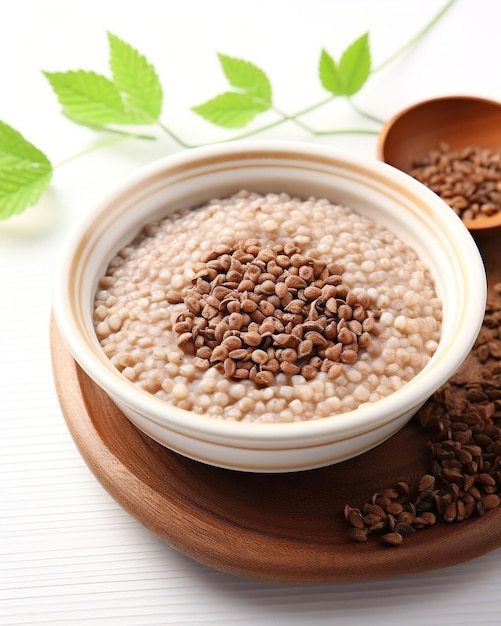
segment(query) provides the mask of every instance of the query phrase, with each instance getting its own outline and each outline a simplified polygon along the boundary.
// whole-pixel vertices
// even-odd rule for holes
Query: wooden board
[[[442,523],[406,538],[404,546],[397,548],[383,546],[376,537],[360,545],[348,539],[342,511],[346,502],[356,507],[369,499],[372,493],[402,478],[413,480],[427,468],[425,436],[413,421],[387,442],[358,458],[322,469],[290,474],[251,474],[216,468],[179,456],[153,441],[132,425],[108,398],[85,374],[74,361],[52,322],[51,333],[52,360],[57,391],[68,427],[82,456],[107,491],[142,524],[171,547],[195,560],[220,571],[257,580],[294,583],[346,582],[386,578],[436,569],[466,561],[501,546],[501,509],[495,509],[481,517],[454,524]],[[499,237],[479,241],[491,284],[501,279]]]

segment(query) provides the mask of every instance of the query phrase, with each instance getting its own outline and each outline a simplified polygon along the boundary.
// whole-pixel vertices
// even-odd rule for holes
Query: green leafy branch
[[[274,105],[271,81],[262,69],[248,61],[219,53],[218,58],[230,89],[190,109],[208,122],[225,129],[242,129],[266,112],[274,113],[276,120],[223,140],[230,141],[261,133],[286,122],[291,122],[314,135],[330,135],[344,133],[360,133],[377,134],[380,128],[333,129],[313,130],[302,118],[307,114],[326,105],[336,98],[345,97],[362,117],[381,125],[383,121],[357,107],[351,98],[362,89],[370,77],[404,52],[426,34],[456,0],[448,0],[439,13],[405,45],[378,67],[373,68],[369,43],[369,33],[364,34],[347,47],[337,62],[326,49],[322,49],[318,67],[319,81],[329,96],[320,101],[293,114],[286,114]],[[72,122],[97,131],[109,133],[111,137],[85,151],[68,158],[59,165],[91,151],[130,138],[146,140],[156,139],[156,135],[138,132],[137,127],[158,127],[182,148],[196,147],[181,138],[160,120],[163,104],[163,90],[154,66],[136,49],[112,33],[108,33],[110,77],[92,71],[74,70],[63,72],[43,72],[58,99],[64,115]],[[51,182],[55,168],[46,155],[6,123],[0,121],[0,219],[6,219],[36,204]]]
[[[97,130],[110,130],[121,133],[113,126],[150,125],[158,121],[162,107],[162,88],[154,68],[139,52],[113,34],[108,33],[110,57],[109,62],[112,75],[111,79],[91,71],[43,72],[55,92],[62,107],[63,114],[75,123]]]
[[[233,91],[225,91],[204,103],[191,108],[194,112],[213,124],[230,129],[245,127],[259,115],[271,111],[279,116],[276,121],[238,137],[242,138],[271,128],[287,121],[292,121],[314,135],[323,134],[352,133],[367,133],[376,134],[378,130],[368,129],[344,129],[316,131],[299,119],[306,114],[326,104],[336,97],[350,97],[361,90],[371,73],[371,55],[369,45],[369,34],[365,33],[345,50],[338,64],[324,48],[322,51],[319,64],[319,76],[322,86],[331,94],[329,98],[292,115],[286,114],[273,105],[273,97],[271,83],[265,72],[259,67],[248,61],[218,53],[219,60],[224,73]],[[374,121],[383,123],[372,115],[362,114]]]

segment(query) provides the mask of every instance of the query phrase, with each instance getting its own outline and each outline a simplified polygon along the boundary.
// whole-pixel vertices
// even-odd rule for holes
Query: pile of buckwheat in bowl
[[[54,296],[54,312],[58,329],[75,360],[135,426],[167,448],[204,463],[242,471],[265,472],[301,471],[340,462],[365,452],[395,434],[464,360],[481,326],[485,299],[485,276],[482,261],[470,234],[437,195],[405,174],[375,160],[365,160],[318,146],[275,141],[234,143],[179,153],[143,168],[100,205],[69,238],[62,254]]]
[[[362,403],[374,402],[398,389],[423,369],[437,348],[441,330],[442,306],[428,269],[414,251],[386,228],[346,208],[315,197],[304,201],[283,193],[262,195],[245,191],[192,210],[181,210],[160,221],[147,224],[137,238],[112,260],[105,276],[101,278],[95,302],[95,327],[102,347],[115,366],[134,384],[181,408],[231,420],[274,422],[314,419],[355,409]]]

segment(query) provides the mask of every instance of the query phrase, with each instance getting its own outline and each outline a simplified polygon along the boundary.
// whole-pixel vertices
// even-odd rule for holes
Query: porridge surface
[[[229,198],[211,200],[204,208],[181,210],[148,226],[110,262],[106,275],[101,278],[94,305],[95,330],[105,353],[126,378],[143,389],[176,406],[218,418],[247,421],[278,422],[314,419],[351,410],[364,403],[376,401],[401,387],[425,366],[436,349],[440,337],[442,308],[429,272],[413,250],[384,227],[344,207],[313,198],[304,201],[282,194],[259,195],[243,191]],[[317,369],[301,369],[293,357],[286,366],[283,348],[267,348],[277,368],[262,362],[269,342],[258,347],[259,355],[250,349],[235,378],[235,365],[228,372],[221,363],[210,363],[210,350],[198,340],[190,346],[180,340],[180,320],[202,319],[201,313],[191,314],[185,306],[207,260],[217,258],[217,250],[240,249],[245,241],[282,255],[288,248],[322,267],[336,265],[353,302],[365,302],[361,320],[370,315],[372,331],[345,348],[356,350],[355,357],[332,362],[324,354],[339,340],[335,339],[317,347],[311,362]],[[279,314],[293,320],[287,325],[304,343],[306,338],[288,311],[281,311],[275,293],[273,297]],[[254,371],[273,371],[262,385],[244,376],[252,365]],[[340,322],[356,331],[354,307],[349,320]],[[296,284],[287,299],[299,298]],[[317,318],[322,312],[308,304]],[[247,317],[251,331],[258,326]],[[238,329],[227,334],[244,336]],[[325,297],[315,301],[325,307]]]

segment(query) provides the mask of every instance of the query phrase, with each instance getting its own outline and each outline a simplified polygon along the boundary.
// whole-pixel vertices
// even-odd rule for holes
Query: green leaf
[[[365,83],[370,74],[371,68],[371,58],[368,39],[370,34],[366,33],[354,42],[344,51],[338,64],[334,60],[327,52],[326,50],[322,50],[319,66],[319,74],[321,82],[324,88],[336,96],[351,96],[358,92]]]
[[[246,94],[271,106],[272,98],[272,91],[270,82],[265,72],[251,62],[229,56],[219,53],[218,55],[221,65],[226,77],[231,85],[237,89],[241,89]]]
[[[79,70],[64,72],[43,72],[56,94],[66,116],[76,123],[93,128],[102,128],[109,124],[125,124],[130,123],[120,92],[114,83],[104,76],[90,71]]]
[[[225,74],[231,86],[241,91],[231,91],[225,92],[202,104],[191,109],[211,123],[227,128],[240,128],[246,125],[259,114],[268,111],[272,105],[272,91],[270,81],[264,72],[255,65],[247,61],[218,53],[218,56]]]
[[[244,126],[254,119],[255,116],[269,109],[267,104],[259,101],[246,94],[235,92],[225,92],[202,104],[191,109],[212,123],[227,128],[239,128]]]
[[[5,123],[0,122],[0,219],[5,219],[15,214],[21,213],[29,206],[36,204],[42,194],[48,186],[52,176],[53,170],[52,166],[46,155],[28,141],[17,131]]]
[[[369,48],[369,33],[365,33],[345,50],[340,60],[338,67],[344,89],[344,95],[351,96],[358,92],[369,77],[371,69],[371,56]]]
[[[324,88],[328,91],[337,96],[344,95],[344,88],[338,69],[334,60],[325,49],[322,49],[319,67],[319,77]]]
[[[161,114],[163,97],[162,88],[155,70],[145,57],[130,45],[111,33],[108,33],[110,52],[110,67],[112,72],[114,84],[122,94],[127,107],[130,123],[141,124],[147,124],[155,122]]]

